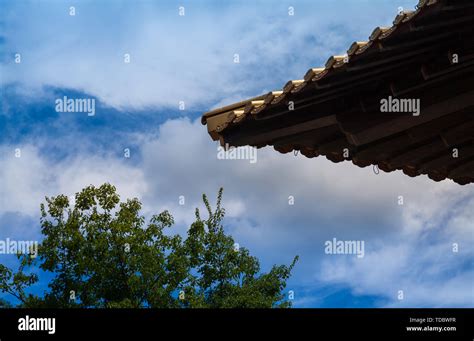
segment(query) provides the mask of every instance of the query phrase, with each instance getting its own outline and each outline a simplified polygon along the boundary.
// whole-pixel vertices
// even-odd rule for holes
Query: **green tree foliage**
[[[10,303],[5,300],[0,298],[0,308],[10,308],[12,307]]]
[[[46,199],[46,204],[41,204],[41,225],[44,238],[38,248],[38,257],[34,259],[27,255],[20,255],[20,267],[16,273],[0,264],[0,290],[16,297],[23,307],[92,307],[129,308],[151,307],[158,308],[256,308],[291,307],[291,302],[287,300],[284,290],[297,256],[290,266],[275,266],[267,273],[261,273],[258,259],[250,255],[248,249],[236,247],[233,238],[225,234],[222,224],[225,212],[221,206],[222,188],[219,192],[216,209],[212,209],[207,197],[203,194],[203,201],[207,211],[208,219],[202,219],[198,208],[195,214],[196,218],[188,230],[186,238],[167,232],[174,224],[173,218],[168,211],[152,216],[147,225],[140,212],[142,205],[136,198],[121,202],[114,186],[106,184],[99,187],[90,186],[75,195],[75,204],[71,205],[67,196],[61,195]],[[52,273],[53,277],[43,297],[26,294],[26,289],[39,280],[33,270],[38,268]]]

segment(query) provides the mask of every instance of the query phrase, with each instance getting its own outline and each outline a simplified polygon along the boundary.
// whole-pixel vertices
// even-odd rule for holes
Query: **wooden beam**
[[[284,137],[303,133],[337,124],[336,115],[329,115],[316,119],[298,124],[277,129],[262,133],[257,133],[250,136],[244,136],[240,137],[230,138],[231,142],[236,145],[253,145],[261,143],[267,143]]]
[[[448,130],[442,133],[441,136],[443,140],[447,146],[451,146],[463,143],[472,139],[474,139],[474,117],[471,121],[456,127]]]
[[[445,153],[438,156],[430,160],[428,160],[420,164],[419,167],[420,171],[425,174],[430,172],[437,171],[446,171],[454,166],[454,165],[459,164],[460,160],[466,159],[470,158],[474,156],[474,144],[470,143],[472,144],[461,146],[456,147],[458,151],[458,158],[453,157],[453,149],[447,149]]]
[[[345,148],[347,148],[349,152],[349,155],[352,155],[352,153],[355,149],[355,146],[351,145],[344,136],[340,138],[324,143],[318,146],[318,149],[321,154],[335,153],[336,154],[342,154]]]
[[[453,113],[474,105],[474,91],[467,92],[432,105],[426,108],[422,109],[420,116],[406,116],[383,123],[374,126],[355,134],[347,134],[348,139],[353,145],[360,146],[381,139],[387,136],[395,134],[416,126]]]
[[[430,143],[424,144],[420,146],[411,149],[395,156],[386,161],[390,168],[397,169],[402,167],[407,164],[414,165],[418,163],[421,160],[428,158],[432,155],[441,152],[447,148],[443,141],[439,137]]]
[[[450,178],[454,178],[468,176],[472,176],[473,173],[474,175],[474,160],[471,160],[449,171],[448,175]]]

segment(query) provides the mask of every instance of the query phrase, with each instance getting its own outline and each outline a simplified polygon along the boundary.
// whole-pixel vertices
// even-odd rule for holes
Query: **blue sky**
[[[1,80],[0,145],[0,238],[39,239],[39,204],[46,195],[71,194],[90,184],[98,185],[107,181],[116,185],[123,198],[137,197],[142,200],[147,215],[169,208],[177,220],[177,231],[184,233],[204,192],[211,196],[224,186],[224,204],[228,212],[226,227],[239,244],[247,247],[261,259],[264,271],[274,264],[289,263],[296,254],[301,256],[287,290],[295,291],[295,307],[472,307],[474,303],[473,280],[474,185],[460,187],[449,181],[434,183],[425,177],[409,178],[399,172],[374,174],[370,168],[361,169],[349,163],[334,164],[323,158],[307,159],[302,156],[282,155],[267,147],[258,151],[258,162],[252,165],[246,160],[217,160],[217,147],[199,121],[200,114],[213,108],[280,88],[290,79],[300,79],[309,68],[323,65],[329,56],[344,53],[353,41],[365,40],[376,26],[389,26],[400,6],[412,10],[416,4],[415,0],[269,1],[199,1],[74,1],[0,1],[0,72]],[[91,117],[84,113],[59,113],[55,111],[55,99],[64,97],[96,99],[96,115]],[[324,241],[333,239],[365,241],[365,257],[324,254]],[[0,255],[0,263],[14,264],[14,256]],[[187,198],[184,207],[177,204],[180,194]],[[131,149],[131,158],[123,158],[124,148]],[[185,7],[185,16],[178,16],[179,5]],[[21,159],[13,156],[17,148],[22,150]],[[288,196],[295,197],[295,205],[288,205]],[[459,244],[459,253],[452,252],[453,243]],[[124,63],[124,54],[130,54],[131,63]],[[40,293],[44,288],[43,281],[34,290]],[[398,299],[398,290],[404,290],[404,300]],[[16,53],[21,54],[21,63],[15,64]],[[69,15],[70,5],[75,7],[75,16]],[[290,5],[294,8],[294,16],[287,15]],[[237,52],[241,63],[232,62]],[[185,102],[185,110],[180,110],[179,101]],[[396,203],[401,194],[405,205]]]

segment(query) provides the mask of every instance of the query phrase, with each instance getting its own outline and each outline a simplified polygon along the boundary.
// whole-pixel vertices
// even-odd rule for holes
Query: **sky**
[[[122,198],[140,198],[146,216],[168,209],[176,219],[176,231],[183,233],[193,220],[195,207],[201,207],[201,194],[214,198],[219,188],[224,187],[225,229],[239,243],[260,259],[263,271],[268,271],[273,264],[289,264],[296,254],[300,257],[286,290],[294,292],[293,307],[472,307],[474,303],[474,185],[460,186],[449,180],[437,183],[424,176],[410,178],[399,172],[375,174],[371,167],[359,168],[348,162],[335,164],[323,158],[308,159],[301,155],[281,154],[268,147],[257,150],[258,161],[217,159],[217,146],[200,122],[200,116],[211,109],[281,88],[289,79],[300,79],[309,68],[323,65],[331,55],[344,54],[352,42],[365,40],[376,26],[390,26],[400,7],[414,10],[417,0],[265,1],[31,1],[0,1],[0,239],[40,240],[39,207],[45,196],[64,194],[72,196],[86,186],[110,182],[116,186]],[[56,112],[56,100],[64,97],[96,99],[95,115],[79,112]],[[334,239],[364,241],[364,256],[325,253],[325,242]],[[14,267],[15,256],[0,254],[0,263]],[[32,290],[36,293],[43,293],[48,278],[46,274]],[[179,197],[184,196],[185,204],[180,206]],[[124,149],[130,150],[130,157],[125,157]]]

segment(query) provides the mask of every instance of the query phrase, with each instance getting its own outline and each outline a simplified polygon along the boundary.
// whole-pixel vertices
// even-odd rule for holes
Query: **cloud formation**
[[[26,1],[12,4],[1,3],[5,31],[4,56],[0,66],[4,84],[19,84],[38,97],[46,86],[82,91],[96,97],[104,104],[122,110],[142,110],[152,108],[177,108],[179,101],[184,101],[188,107],[202,109],[280,88],[290,79],[301,78],[309,68],[321,65],[332,55],[344,53],[354,40],[364,40],[376,26],[390,24],[399,6],[414,7],[415,0],[388,1],[375,5],[368,1],[344,1],[336,3],[321,0],[317,1],[298,1],[291,5],[294,15],[290,16],[289,4],[260,1],[250,4],[246,2],[216,2],[173,4],[169,2],[125,2],[112,6],[105,2],[82,2],[75,5],[75,16],[69,16],[70,4]],[[15,54],[21,54],[21,64],[14,64]],[[179,16],[179,6],[185,6],[185,16]],[[124,63],[126,53],[130,55],[130,63]],[[238,54],[239,64],[234,63],[235,54]]]

